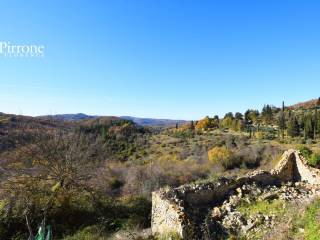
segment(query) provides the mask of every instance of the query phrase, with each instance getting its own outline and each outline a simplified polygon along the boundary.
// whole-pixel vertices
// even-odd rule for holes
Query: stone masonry
[[[260,186],[275,185],[279,185],[286,182],[295,182],[302,181],[311,184],[320,184],[320,170],[308,166],[303,156],[297,150],[288,150],[283,155],[277,166],[270,171],[255,171],[237,179],[233,179],[221,178],[214,182],[199,184],[194,184],[184,185],[177,188],[173,188],[161,189],[152,193],[152,219],[151,225],[153,234],[177,233],[183,239],[201,239],[199,226],[203,217],[206,213],[206,210],[222,203],[232,191],[245,184],[257,184]]]

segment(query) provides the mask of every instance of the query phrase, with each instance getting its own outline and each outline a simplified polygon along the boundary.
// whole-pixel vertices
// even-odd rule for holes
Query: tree
[[[272,108],[270,105],[264,105],[264,106],[261,113],[263,120],[265,124],[271,124],[273,119],[273,115]]]
[[[284,102],[282,102],[282,109],[279,115],[279,128],[281,132],[282,136],[282,139],[284,139],[284,137],[286,126],[285,114],[284,110],[285,110]]]
[[[194,123],[193,119],[190,124],[190,129],[193,130],[195,129]]]
[[[212,120],[212,124],[214,128],[219,128],[220,120],[218,115],[215,115],[213,119]]]
[[[11,164],[8,167],[8,171],[13,172],[7,180],[0,182],[0,187],[2,192],[7,198],[10,209],[15,209],[15,214],[25,217],[31,238],[33,233],[30,223],[44,219],[52,217],[56,213],[66,213],[65,209],[69,209],[72,201],[76,201],[77,197],[85,192],[91,200],[95,202],[97,198],[93,195],[93,191],[87,180],[92,178],[92,169],[98,164],[95,163],[98,147],[96,146],[98,139],[87,135],[71,131],[57,130],[52,129],[48,130],[40,129],[34,130],[31,135],[28,129],[19,134],[19,140],[16,144],[17,148],[14,154],[7,157]],[[28,142],[24,140],[28,135]]]
[[[198,121],[195,127],[195,129],[200,130],[208,130],[206,129],[210,128],[210,119],[208,116],[206,117],[205,118]]]
[[[231,112],[229,112],[225,114],[224,118],[229,118],[234,119],[233,113]]]
[[[289,136],[292,137],[296,137],[300,135],[300,129],[298,121],[296,117],[294,116],[296,115],[291,115],[290,119],[289,120],[287,126],[288,124],[287,131]]]
[[[226,169],[230,168],[232,165],[232,151],[228,149],[225,147],[215,147],[208,151],[208,159],[211,163],[216,164],[220,164]]]
[[[230,117],[225,117],[221,122],[221,127],[226,128],[231,128],[233,124],[234,120],[234,119],[229,116]]]
[[[304,137],[305,139],[310,138],[314,137],[313,136],[313,130],[312,119],[312,115],[309,113],[307,113],[304,118]]]
[[[246,124],[251,124],[257,122],[257,120],[259,116],[259,111],[257,110],[248,109],[245,113],[245,120]]]
[[[316,139],[318,128],[319,130],[318,125],[318,109],[320,105],[320,99],[319,97],[315,105],[315,109],[314,120],[314,139]]]
[[[235,115],[235,119],[238,120],[243,120],[243,114],[239,112],[236,112]]]

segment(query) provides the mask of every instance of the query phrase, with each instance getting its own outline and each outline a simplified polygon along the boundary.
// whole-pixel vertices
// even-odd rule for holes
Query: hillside
[[[92,119],[97,117],[99,116],[95,116],[87,115],[82,113],[79,113],[75,114],[64,114],[50,115],[38,116],[38,118],[45,119],[51,119],[61,121],[75,121],[87,119]]]
[[[129,120],[131,120],[137,124],[139,125],[146,126],[154,126],[171,127],[176,125],[177,124],[183,124],[189,122],[185,120],[181,120],[163,119],[145,118],[140,118],[128,116],[121,116],[121,118]]]
[[[297,109],[301,108],[306,109],[314,108],[318,102],[320,100],[318,99],[313,99],[311,100],[310,100],[303,102],[298,103],[288,107],[290,109]]]
[[[176,125],[177,123],[182,124],[188,122],[184,120],[160,119],[150,118],[143,118],[128,116],[122,116],[118,118],[120,118],[133,121],[135,123],[142,126],[150,126],[167,127],[171,127]],[[108,116],[89,115],[81,113],[76,113],[78,114],[63,114],[51,115],[39,116],[38,118],[46,120],[50,120],[67,121],[78,121],[90,119],[94,119],[102,117],[106,117]]]
[[[217,116],[209,117],[193,122],[176,121],[163,119],[143,119],[128,117],[109,117],[89,116],[81,114],[69,115],[64,118],[34,117],[0,114],[0,239],[28,239],[28,230],[25,223],[25,212],[32,221],[32,226],[35,230],[43,219],[42,209],[49,208],[46,215],[48,223],[52,225],[57,240],[110,239],[129,239],[132,235],[137,239],[152,240],[169,239],[170,236],[151,235],[152,192],[162,189],[185,189],[181,185],[192,189],[196,186],[213,186],[220,179],[237,179],[254,170],[263,170],[262,174],[274,167],[284,151],[291,148],[300,149],[305,156],[307,164],[316,168],[320,168],[320,127],[320,118],[311,117],[316,111],[302,108],[297,111],[282,110],[266,104],[261,111],[249,110],[244,113],[227,113],[222,119]],[[250,223],[242,222],[240,226],[232,224],[239,219],[256,220],[255,208],[278,207],[278,202],[256,202],[260,195],[253,199],[250,191],[244,190],[238,210],[224,213],[222,226],[232,231],[239,231],[244,227],[251,227]],[[285,195],[288,189],[290,196],[300,196],[309,198],[309,194],[295,194],[302,190],[298,187],[291,187],[289,183],[280,187],[271,185],[265,189],[248,184],[254,193],[265,195],[275,193],[279,196]],[[194,206],[194,216],[199,216],[199,227],[197,231],[202,231],[202,224],[205,211]],[[270,226],[276,226],[276,219],[267,211],[263,217]],[[252,231],[266,225],[262,224],[252,227]],[[254,212],[250,215],[245,215],[246,209]],[[153,127],[156,121],[163,127]],[[247,198],[252,204],[246,204]],[[294,230],[286,229],[293,234]]]

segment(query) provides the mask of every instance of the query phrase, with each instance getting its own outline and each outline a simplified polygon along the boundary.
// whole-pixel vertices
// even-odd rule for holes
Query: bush
[[[166,233],[159,235],[154,238],[157,240],[169,240],[167,239],[176,240],[181,240],[181,238],[178,233],[173,232],[170,232]]]
[[[313,153],[308,160],[309,165],[310,165],[314,167],[319,167],[320,165],[320,154],[318,153]]]
[[[80,230],[74,234],[63,238],[63,240],[88,240],[92,239],[99,240],[107,240],[107,238],[101,229],[101,227],[97,226],[88,226],[90,227],[86,227]]]
[[[237,161],[237,159],[233,157],[232,151],[231,151],[225,147],[215,147],[208,151],[208,157],[209,161],[215,164],[220,164],[226,169],[231,169],[239,165],[239,161]]]
[[[312,153],[312,152],[308,147],[304,146],[300,146],[299,148],[298,146],[298,149],[303,156],[307,159],[309,159]]]
[[[266,134],[264,132],[260,131],[255,133],[257,134],[255,135],[257,139],[261,140],[266,138]]]
[[[208,159],[213,163],[224,162],[228,161],[231,157],[231,151],[229,150],[225,147],[215,147],[208,151]]]

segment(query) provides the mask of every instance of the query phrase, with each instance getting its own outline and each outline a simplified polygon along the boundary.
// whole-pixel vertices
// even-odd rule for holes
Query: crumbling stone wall
[[[252,183],[254,182],[262,186],[266,185],[277,184],[290,181],[305,181],[312,184],[320,184],[320,171],[311,167],[306,165],[306,160],[302,157],[298,151],[292,150],[288,150],[283,155],[277,166],[272,171],[255,171],[237,179],[231,179],[221,178],[214,182],[199,184],[184,185],[177,188],[169,189],[162,189],[152,193],[152,220],[151,225],[153,234],[162,234],[174,232],[179,234],[184,239],[199,239],[200,226],[201,211],[209,207],[213,207],[221,203],[226,197],[230,193],[243,184]]]
[[[177,233],[181,236],[186,236],[185,230],[188,226],[188,220],[185,216],[184,208],[181,203],[172,201],[172,198],[168,198],[166,190],[160,190],[160,191],[152,193],[152,231],[155,233],[173,233],[171,232]]]
[[[298,152],[294,152],[295,156],[296,171],[295,176],[297,179],[298,177],[300,181],[305,181],[311,184],[320,184],[320,173],[319,169],[316,169],[311,167],[307,165],[307,162],[301,154],[300,156]]]
[[[282,181],[303,181],[307,182],[311,184],[320,184],[320,171],[307,165],[307,160],[297,151],[292,149],[287,151],[283,154],[282,158],[276,167],[272,171],[271,169],[271,174],[275,175]]]

